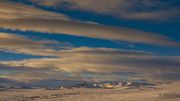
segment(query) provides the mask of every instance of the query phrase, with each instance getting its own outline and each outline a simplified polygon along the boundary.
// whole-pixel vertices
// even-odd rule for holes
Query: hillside
[[[166,84],[162,85],[149,87],[131,88],[124,87],[120,88],[112,89],[92,88],[83,88],[65,89],[48,90],[46,89],[13,89],[5,90],[5,89],[0,91],[0,101],[179,101],[180,99],[180,82],[176,83]]]

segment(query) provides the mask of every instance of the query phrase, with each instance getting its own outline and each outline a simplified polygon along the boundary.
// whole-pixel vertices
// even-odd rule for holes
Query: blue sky
[[[179,74],[180,68],[180,18],[179,8],[180,2],[177,0],[164,0],[148,1],[144,0],[140,2],[137,0],[133,1],[117,0],[110,1],[104,0],[89,0],[85,1],[79,0],[75,1],[71,0],[67,1],[63,0],[54,0],[50,1],[46,0],[43,1],[39,0],[5,0],[0,2],[0,64],[0,78],[15,80],[21,82],[30,82],[30,81],[55,79],[60,80],[96,80],[94,79],[102,80],[106,79],[111,80],[132,79],[146,79],[152,81],[169,81],[168,75],[173,80],[179,80],[178,76]],[[12,72],[12,69],[8,69],[10,66],[15,69],[24,68],[19,72]],[[34,69],[29,73],[27,73],[28,69]],[[35,71],[39,72],[36,74],[32,73]],[[7,70],[2,69],[8,66]],[[31,76],[35,74],[37,78]],[[105,72],[107,75],[103,76]]]

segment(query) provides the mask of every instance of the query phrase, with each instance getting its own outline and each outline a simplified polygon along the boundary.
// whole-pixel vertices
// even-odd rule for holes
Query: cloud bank
[[[164,57],[154,56],[153,54],[141,51],[134,51],[122,50],[103,48],[92,48],[82,47],[80,48],[76,48],[68,50],[65,50],[59,51],[60,56],[56,58],[31,59],[16,61],[1,61],[0,64],[6,65],[14,67],[34,68],[35,69],[48,68],[57,71],[69,73],[74,75],[88,72],[93,74],[94,73],[96,74],[107,73],[107,75],[119,74],[119,75],[124,72],[129,72],[136,73],[136,77],[135,75],[134,78],[144,78],[153,80],[157,80],[162,78],[166,80],[171,80],[167,78],[170,76],[176,80],[180,80],[175,75],[175,74],[179,74],[180,70],[179,65],[180,65],[179,61],[179,57]],[[162,76],[162,75],[166,75],[167,77]]]

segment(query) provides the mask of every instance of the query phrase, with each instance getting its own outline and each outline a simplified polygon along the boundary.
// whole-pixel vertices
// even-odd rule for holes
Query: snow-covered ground
[[[180,82],[176,83],[169,84],[152,87],[148,87],[132,88],[127,88],[127,87],[112,89],[92,88],[83,88],[63,89],[54,90],[40,89],[10,89],[8,90],[4,89],[0,89],[0,101],[180,101]]]

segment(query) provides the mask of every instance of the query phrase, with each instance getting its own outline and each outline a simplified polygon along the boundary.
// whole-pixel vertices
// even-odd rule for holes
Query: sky
[[[86,80],[91,81],[120,80],[139,80],[143,79],[153,82],[171,82],[180,80],[180,11],[180,0],[1,0],[0,3],[0,81],[1,79],[0,85],[7,85],[7,80],[10,81],[29,84],[33,82],[67,80]]]

